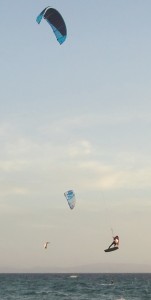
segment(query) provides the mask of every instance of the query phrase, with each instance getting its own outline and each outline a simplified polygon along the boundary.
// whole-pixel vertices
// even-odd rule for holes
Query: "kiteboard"
[[[105,249],[104,251],[107,252],[116,251],[114,250],[120,249],[116,246],[114,247]]]

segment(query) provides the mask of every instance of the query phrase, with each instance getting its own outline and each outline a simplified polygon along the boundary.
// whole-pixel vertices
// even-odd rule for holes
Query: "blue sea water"
[[[68,300],[66,299],[73,300],[121,300],[151,300],[151,274],[75,274],[7,274],[0,274],[0,300],[44,300]]]

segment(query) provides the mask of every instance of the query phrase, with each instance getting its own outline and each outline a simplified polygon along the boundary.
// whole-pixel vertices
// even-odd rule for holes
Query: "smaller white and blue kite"
[[[73,190],[70,190],[64,193],[65,198],[66,197],[68,204],[71,210],[72,209],[76,206],[75,205],[76,201],[75,194]]]

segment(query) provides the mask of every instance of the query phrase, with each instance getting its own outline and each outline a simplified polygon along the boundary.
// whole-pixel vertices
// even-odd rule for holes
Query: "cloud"
[[[9,134],[11,134],[9,133],[13,130],[12,129],[11,123],[7,122],[1,122],[0,127],[0,136],[3,137],[7,136]]]
[[[42,134],[49,134],[53,132],[57,134],[61,135],[62,133],[73,132],[73,130],[93,128],[97,128],[98,126],[107,125],[123,125],[133,123],[137,123],[139,124],[141,122],[146,123],[150,123],[151,121],[151,113],[142,110],[140,111],[137,110],[136,112],[125,111],[121,113],[120,115],[118,111],[116,112],[112,112],[109,111],[105,112],[104,111],[97,113],[99,112],[94,112],[83,114],[85,113],[78,114],[75,116],[74,114],[72,117],[67,115],[63,118],[59,118],[51,121],[45,122],[43,124],[40,124],[39,129]]]
[[[83,178],[87,178],[84,180],[84,184],[87,189],[121,189],[128,188],[126,189],[146,188],[151,187],[151,181],[150,183],[151,173],[151,168],[149,167],[143,168],[145,167],[140,167],[139,165],[134,169],[129,169],[125,166],[122,168],[113,164],[112,165],[104,164],[100,161],[90,161],[88,162],[80,163],[79,165],[79,169],[82,170],[83,174]],[[85,177],[84,175],[85,172]]]
[[[0,172],[4,172],[7,173],[12,172],[10,173],[14,172],[17,172],[23,170],[25,168],[27,168],[27,161],[25,160],[20,160],[14,159],[16,160],[12,159],[13,160],[9,159],[11,160],[7,160],[3,161],[5,160],[2,161],[1,159],[0,164]]]
[[[28,185],[30,190],[35,189],[38,182],[38,189],[45,187],[45,193],[51,185],[51,191],[55,191],[56,187],[60,186],[60,188],[76,185],[80,189],[88,191],[120,189],[128,188],[133,189],[140,188],[144,189],[150,187],[151,167],[148,163],[148,158],[143,155],[138,155],[138,153],[128,151],[123,153],[119,148],[117,153],[113,153],[110,148],[98,147],[97,142],[92,144],[91,139],[79,135],[72,137],[72,130],[76,123],[76,127],[80,119],[80,126],[85,126],[87,117],[83,118],[63,119],[58,122],[58,128],[64,132],[68,131],[69,137],[65,141],[62,134],[62,139],[56,139],[56,135],[52,133],[56,123],[55,120],[49,133],[46,129],[40,137],[32,137],[32,135],[22,135],[17,132],[16,127],[9,124],[1,127],[1,132],[6,134],[5,142],[0,146],[4,157],[0,162],[0,174],[3,179],[2,193],[9,194],[23,194],[28,192]],[[6,182],[10,182],[14,182],[14,187],[7,187]],[[94,122],[102,122],[102,120],[95,118]],[[39,125],[38,131],[45,127]],[[74,126],[70,127],[69,124]]]
[[[69,145],[69,155],[72,157],[79,157],[83,156],[87,155],[86,156],[92,153],[92,147],[89,141],[85,140],[81,140],[79,141],[78,141]]]
[[[6,182],[1,182],[0,185],[0,193],[1,197],[12,196],[10,197],[17,196],[21,196],[26,195],[26,196],[30,194],[30,193],[29,189],[24,186],[20,186],[20,184],[17,184],[14,182],[15,183],[11,182],[13,183],[8,182],[4,181]]]

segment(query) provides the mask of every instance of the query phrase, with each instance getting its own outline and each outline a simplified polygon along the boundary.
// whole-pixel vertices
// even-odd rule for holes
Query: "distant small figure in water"
[[[114,284],[113,280],[111,280],[111,284]]]
[[[119,237],[117,234],[114,238],[113,236],[113,242],[111,244],[108,248],[111,248],[112,246],[117,247],[119,246]]]
[[[44,248],[47,249],[47,247],[50,242],[46,242],[44,245]]]

